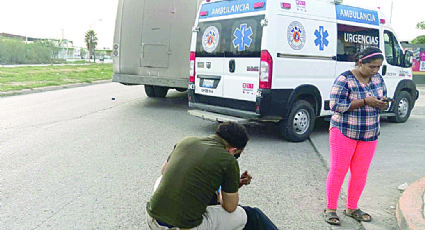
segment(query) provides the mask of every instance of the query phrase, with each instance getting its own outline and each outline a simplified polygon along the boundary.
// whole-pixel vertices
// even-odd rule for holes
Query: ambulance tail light
[[[256,9],[264,7],[264,2],[258,2],[254,3],[254,9]]]
[[[195,52],[190,52],[190,76],[189,81],[190,83],[194,83],[195,81]]]
[[[272,77],[273,60],[270,54],[267,50],[262,50],[261,53],[260,64],[259,83],[259,88],[262,89],[271,89]]]
[[[284,9],[291,9],[291,3],[283,2],[281,4],[281,8]]]

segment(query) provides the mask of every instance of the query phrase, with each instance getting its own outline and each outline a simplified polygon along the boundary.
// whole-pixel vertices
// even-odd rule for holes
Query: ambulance
[[[388,89],[388,96],[395,99],[384,115],[394,122],[406,122],[419,94],[412,79],[412,52],[403,50],[389,22],[378,9],[370,9],[344,4],[342,0],[204,0],[200,6],[192,31],[190,59],[189,102],[189,114],[209,120],[220,121],[253,122],[275,122],[284,138],[290,141],[297,142],[306,140],[313,130],[316,118],[332,116],[329,104],[331,87],[338,74],[355,67],[355,54],[365,48],[371,46],[380,48],[384,52],[385,60],[380,71]]]

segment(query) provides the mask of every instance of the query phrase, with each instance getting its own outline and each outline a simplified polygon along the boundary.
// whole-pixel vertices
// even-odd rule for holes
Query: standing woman
[[[371,216],[357,208],[357,204],[366,183],[367,173],[377,145],[377,139],[380,133],[380,120],[379,116],[380,110],[384,110],[388,108],[387,93],[386,87],[382,77],[378,72],[383,63],[384,57],[380,49],[370,47],[359,53],[356,58],[356,65],[354,69],[342,73],[335,81],[332,88],[330,98],[330,108],[334,112],[330,124],[329,137],[331,161],[330,170],[328,174],[326,184],[327,206],[324,212],[325,221],[330,224],[336,225],[340,225],[340,220],[336,213],[338,199],[342,184],[349,168],[350,170],[350,177],[348,186],[347,201],[346,208],[343,213],[359,221],[371,222]]]

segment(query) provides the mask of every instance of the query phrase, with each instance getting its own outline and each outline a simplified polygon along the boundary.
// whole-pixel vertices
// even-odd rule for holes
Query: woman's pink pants
[[[357,205],[362,192],[365,186],[368,170],[376,148],[377,140],[368,142],[355,140],[349,138],[343,135],[338,128],[333,127],[329,132],[330,153],[331,159],[331,164],[326,183],[327,207],[329,209],[337,209],[338,199],[343,181],[349,168],[350,168],[350,177],[348,186],[347,201],[347,209],[357,209]]]

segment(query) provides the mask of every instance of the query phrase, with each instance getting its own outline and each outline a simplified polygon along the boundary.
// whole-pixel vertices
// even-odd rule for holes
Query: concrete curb
[[[425,177],[410,185],[403,193],[399,200],[396,211],[396,216],[398,224],[401,230],[421,230],[425,229],[425,220],[424,205]]]
[[[49,91],[63,89],[68,88],[72,88],[86,86],[97,84],[101,84],[110,82],[113,80],[100,80],[98,81],[94,81],[90,83],[84,82],[86,83],[77,83],[62,85],[58,86],[38,87],[40,88],[28,89],[20,90],[4,92],[0,92],[0,97],[12,96],[19,95],[34,93]]]

